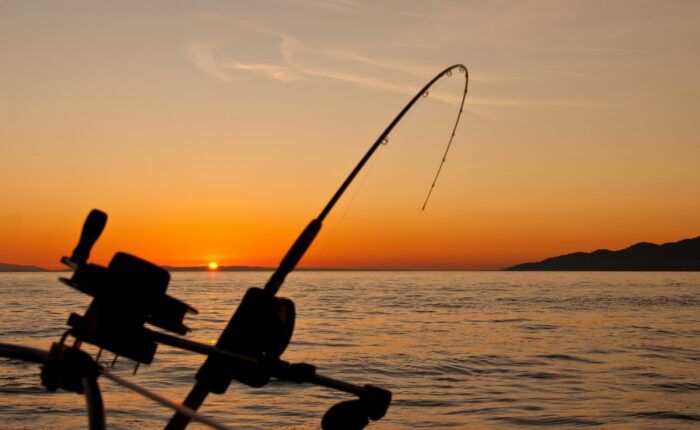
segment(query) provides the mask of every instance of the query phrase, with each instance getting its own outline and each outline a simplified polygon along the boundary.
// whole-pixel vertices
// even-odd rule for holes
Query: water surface
[[[700,427],[700,273],[493,272],[298,272],[291,274],[280,294],[296,302],[297,322],[292,344],[282,358],[316,364],[319,372],[360,384],[370,383],[388,387],[395,398],[386,417],[367,428],[382,429],[427,428],[565,428],[578,427],[671,429]],[[256,390],[233,382],[225,396],[211,395],[201,410],[236,429],[316,429],[325,410],[347,396],[322,388],[276,381]],[[90,299],[58,282],[56,274],[0,273],[1,342],[19,343],[45,349],[63,333],[69,312],[83,313]],[[69,393],[49,393],[40,385],[37,366],[0,358],[0,418],[3,429],[50,429],[86,427],[83,397]],[[268,273],[225,272],[217,273],[174,273],[168,292],[198,309],[200,314],[187,319],[194,331],[187,337],[206,342],[214,342],[247,288],[263,285]],[[179,402],[190,388],[202,357],[161,346],[152,365],[142,366],[132,378],[133,362],[118,361],[114,372]],[[101,380],[109,429],[163,428],[171,412],[106,380]],[[104,353],[102,363],[110,363],[112,354]]]

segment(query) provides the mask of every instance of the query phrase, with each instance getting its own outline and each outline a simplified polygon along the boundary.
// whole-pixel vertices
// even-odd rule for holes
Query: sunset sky
[[[1,1],[0,10],[0,262],[58,268],[60,256],[71,254],[88,210],[98,207],[110,215],[105,232],[93,251],[93,260],[105,265],[116,251],[125,251],[162,265],[276,265],[303,227],[316,216],[369,146],[419,88],[447,65],[464,63],[471,77],[465,110],[449,157],[426,211],[419,211],[449,136],[463,82],[457,75],[445,79],[404,120],[333,211],[301,265],[309,267],[355,267],[493,269],[569,252],[622,248],[640,241],[665,242],[700,236],[700,1],[423,1],[311,0],[307,1],[167,2]]]

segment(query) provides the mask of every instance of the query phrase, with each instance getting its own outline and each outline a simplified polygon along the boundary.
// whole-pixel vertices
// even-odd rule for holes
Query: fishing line
[[[388,144],[389,140],[389,133],[393,133],[395,128],[400,125],[403,119],[411,118],[413,113],[411,109],[415,103],[421,99],[429,97],[429,91],[433,84],[444,77],[451,77],[455,69],[465,76],[465,84],[458,112],[447,144],[439,165],[421,208],[421,213],[425,210],[445,163],[456,134],[456,131],[464,109],[464,105],[468,88],[468,71],[464,65],[455,65],[443,71],[425,86],[411,101],[383,133],[365,157],[373,155],[374,149],[378,150],[382,146]],[[339,220],[333,227],[330,235],[324,244],[320,253],[323,256],[328,246],[352,205],[361,188],[372,169],[376,160],[372,160],[363,176],[361,177],[359,185],[351,197]],[[357,172],[353,172],[333,198],[319,218],[322,219],[330,208],[335,202],[338,193],[342,193],[347,185],[354,177]],[[415,223],[416,227],[422,218],[416,214]],[[363,159],[356,168],[357,169],[362,167],[366,159]],[[381,142],[381,146],[376,144]]]
[[[122,386],[166,407],[174,410],[181,414],[185,415],[192,419],[200,422],[213,428],[221,430],[232,430],[231,428],[207,417],[183,405],[175,403],[163,397],[140,386],[122,378],[102,368],[100,371],[101,375]]]
[[[447,68],[441,72],[425,85],[409,102],[380,135],[333,196],[316,219],[319,224],[323,221],[333,207],[356,176],[380,145],[385,142],[388,137],[395,127],[411,109],[416,103],[420,99],[429,95],[430,88],[439,80],[446,76],[451,77],[454,69],[465,75],[465,84],[460,107],[450,139],[447,146],[437,173],[427,197],[423,207],[425,207],[445,161],[455,135],[457,126],[462,114],[468,88],[468,82],[469,78],[467,68],[463,65],[457,64]],[[273,282],[275,284],[282,279],[278,278],[282,273],[281,271],[278,276]],[[310,241],[306,246],[310,245]]]
[[[331,228],[330,232],[323,244],[318,254],[322,256],[325,255],[328,247],[332,241],[340,226],[344,221],[348,212],[353,205],[356,198],[372,171],[377,162],[377,157],[375,157],[368,165],[366,170],[361,177],[357,186],[337,221]]]
[[[467,69],[463,67],[459,69],[461,73],[464,73],[467,81],[465,85],[464,91],[458,114],[452,130],[452,132],[436,174],[427,194],[426,198],[422,207],[422,211],[424,211],[427,205],[429,199],[436,184],[438,178],[441,172],[446,160],[447,155],[454,139],[456,132],[456,130],[463,112],[463,107],[467,92],[468,80],[468,74]],[[448,76],[451,76],[451,71],[447,71]]]

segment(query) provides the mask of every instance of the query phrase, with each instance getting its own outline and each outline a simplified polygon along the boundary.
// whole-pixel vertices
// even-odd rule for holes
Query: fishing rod
[[[70,256],[60,260],[74,271],[72,278],[59,278],[63,283],[94,298],[83,316],[72,312],[67,322],[69,328],[58,342],[54,342],[48,352],[22,346],[0,343],[0,356],[23,360],[42,364],[41,382],[50,392],[60,389],[85,394],[90,430],[105,429],[104,409],[97,378],[102,376],[176,411],[165,430],[182,430],[192,418],[219,430],[228,427],[196,412],[209,393],[223,394],[234,379],[252,387],[263,387],[272,378],[297,383],[310,383],[358,396],[356,400],[344,401],[331,407],[320,422],[324,430],[361,430],[372,420],[382,419],[391,403],[391,391],[369,384],[361,386],[316,373],[316,366],[305,363],[288,363],[280,358],[291,340],[296,316],[294,303],[290,300],[276,296],[286,277],[294,269],[321,229],[323,221],[356,176],[380,145],[387,142],[389,134],[419,99],[427,95],[434,83],[456,71],[465,75],[465,85],[457,117],[448,143],[423,205],[424,211],[444,164],[462,114],[468,86],[468,72],[465,66],[458,64],[449,67],[438,74],[419,91],[380,135],[316,218],[310,222],[293,244],[263,288],[249,288],[216,344],[212,346],[173,335],[186,335],[190,330],[184,323],[185,314],[198,312],[193,308],[166,293],[170,275],[165,269],[133,255],[120,252],[116,253],[106,268],[89,262],[90,251],[106,226],[107,214],[98,210],[91,211],[85,220],[78,244]],[[204,355],[208,357],[196,375],[196,383],[183,403],[179,405],[112,373],[98,363],[103,349],[115,353],[112,368],[120,355],[136,362],[134,374],[141,363],[150,365],[160,344]],[[89,343],[100,348],[95,359],[81,349],[82,343]],[[65,343],[69,336],[75,339],[72,345]],[[145,328],[147,323],[157,329]]]
[[[463,64],[456,64],[445,69],[428,82],[406,105],[380,135],[354,168],[317,217],[308,224],[290,248],[262,290],[257,288],[250,288],[216,344],[219,348],[249,353],[262,358],[277,357],[284,351],[290,340],[293,329],[294,315],[293,303],[287,299],[275,297],[286,277],[297,265],[319,232],[326,217],[363,167],[381,145],[388,141],[388,137],[395,127],[418,100],[428,95],[431,87],[441,78],[451,76],[455,70],[464,75],[465,83],[458,114],[454,124],[450,138],[422,208],[424,210],[443,166],[452,143],[461,117],[468,88],[468,70]],[[208,358],[197,374],[197,381],[183,402],[185,406],[197,411],[210,392],[222,394],[226,391],[232,378],[252,386],[263,386],[266,382],[266,375],[252,368],[235,371],[226,368],[215,358]],[[279,320],[279,326],[276,330],[276,338],[272,345],[261,345],[257,339],[263,332],[270,338],[273,330],[259,329],[272,319],[277,311],[286,315]],[[183,430],[187,425],[190,419],[182,414],[175,414],[166,427],[166,430]],[[266,315],[263,322],[258,315]]]
[[[442,78],[452,76],[454,69],[465,76],[465,84],[458,114],[453,127],[452,132],[436,174],[422,208],[424,210],[444,164],[449,150],[452,144],[462,114],[468,88],[468,70],[463,64],[456,64],[445,69],[437,75],[422,88],[408,103],[380,135],[351,172],[317,217],[310,222],[287,253],[265,286],[265,290],[273,294],[277,293],[287,275],[294,269],[309,247],[320,230],[323,221],[360,171],[380,146],[388,142],[388,137],[395,127],[403,118],[408,111],[423,97],[427,96],[431,87]]]

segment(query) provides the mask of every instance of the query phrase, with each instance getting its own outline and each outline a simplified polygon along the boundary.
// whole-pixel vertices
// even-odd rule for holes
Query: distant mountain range
[[[44,272],[48,270],[36,266],[24,265],[20,265],[4,263],[0,263],[0,272]]]
[[[700,236],[692,239],[687,239],[676,242],[659,245],[651,243],[642,242],[621,250],[615,251],[603,249],[588,253],[580,252],[549,258],[539,262],[521,264],[505,269],[513,271],[700,271]]]

